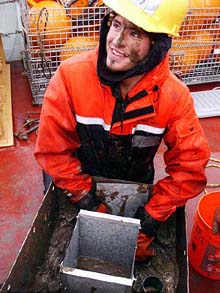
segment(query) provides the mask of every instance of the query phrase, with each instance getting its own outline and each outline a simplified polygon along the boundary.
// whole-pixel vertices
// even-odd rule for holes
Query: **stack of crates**
[[[72,0],[42,1],[33,6],[33,0],[20,0],[21,6],[23,27],[25,43],[24,60],[25,67],[28,76],[33,97],[33,104],[41,104],[45,90],[50,79],[61,62],[72,55],[94,48],[97,44],[99,40],[99,30],[102,19],[109,10],[100,0],[92,1]],[[170,51],[170,62],[171,70],[181,78],[187,85],[219,81],[220,79],[220,7],[195,8],[189,8],[185,19],[181,27],[180,36],[173,38],[172,47]]]

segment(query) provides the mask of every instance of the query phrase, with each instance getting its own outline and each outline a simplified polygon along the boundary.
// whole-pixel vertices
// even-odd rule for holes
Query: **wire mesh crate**
[[[220,80],[220,7],[216,7],[214,8],[205,8],[189,9],[180,31],[180,36],[173,38],[172,47],[170,51],[170,62],[171,70],[182,78],[187,85],[218,81]]]
[[[26,1],[22,0],[21,5],[25,42],[25,50],[23,54],[24,65],[29,81],[33,97],[33,104],[41,104],[45,90],[50,79],[53,75],[61,61],[71,56],[93,48],[97,45],[99,38],[99,32],[101,21],[109,9],[99,4],[101,1],[79,1],[80,3],[84,2],[91,5],[83,7],[75,5],[78,1],[67,2],[45,1],[40,2],[32,7],[29,6]]]
[[[33,97],[33,104],[41,104],[45,90],[50,79],[61,62],[74,54],[94,48],[97,44],[99,39],[99,31],[102,18],[110,10],[103,5],[101,1],[68,0],[64,1],[45,1],[41,2],[31,8],[25,0],[21,0],[22,19],[24,30],[25,43],[24,62],[30,84]],[[181,27],[180,33],[180,37],[174,37],[170,54],[170,62],[171,70],[180,77],[187,85],[197,84],[216,81],[220,81],[220,7],[210,8],[198,8],[188,9],[187,15]],[[34,0],[26,0],[30,3]]]

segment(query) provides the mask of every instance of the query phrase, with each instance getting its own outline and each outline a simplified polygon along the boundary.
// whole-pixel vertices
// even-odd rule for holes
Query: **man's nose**
[[[123,31],[120,32],[119,31],[115,37],[114,42],[117,46],[124,46],[126,42],[126,39],[125,32]]]

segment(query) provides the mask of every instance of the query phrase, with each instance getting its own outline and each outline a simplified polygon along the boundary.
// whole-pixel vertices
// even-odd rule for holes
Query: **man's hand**
[[[220,231],[220,208],[217,207],[215,210],[214,217],[213,215],[212,227],[212,231],[214,235],[215,233],[215,235],[219,233]]]
[[[150,245],[154,238],[161,224],[161,222],[155,219],[149,214],[145,211],[144,207],[140,207],[137,211],[136,216],[138,218],[141,220],[141,230],[138,235],[137,246],[136,257],[136,261],[142,262],[147,260],[155,255],[155,251],[154,250]]]
[[[146,211],[144,207],[139,207],[137,211],[135,217],[139,219],[140,219],[141,223],[141,232],[145,233],[148,237],[154,237],[156,234],[159,228],[162,223],[154,218]]]
[[[85,196],[76,204],[79,209],[83,209],[93,211],[104,213],[107,213],[108,211],[108,209],[106,205],[102,203],[98,197],[95,193],[94,191],[89,191],[91,192],[88,192],[86,196]]]
[[[141,232],[139,232],[138,237],[137,243],[137,247],[135,259],[136,261],[141,262],[148,260],[150,258],[155,255],[155,251],[154,250],[150,245],[154,238],[155,237],[149,237],[145,234]]]

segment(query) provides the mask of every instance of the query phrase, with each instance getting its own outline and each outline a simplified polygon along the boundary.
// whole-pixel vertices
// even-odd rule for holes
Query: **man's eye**
[[[140,38],[140,33],[139,33],[136,31],[132,31],[131,34],[132,37],[136,38]]]
[[[120,27],[118,23],[115,22],[114,21],[112,25],[115,29],[119,29]]]

